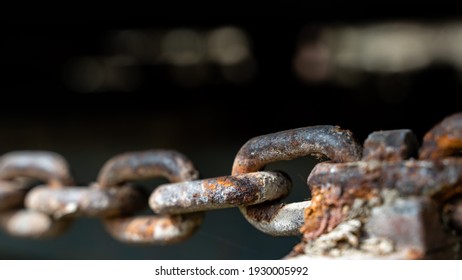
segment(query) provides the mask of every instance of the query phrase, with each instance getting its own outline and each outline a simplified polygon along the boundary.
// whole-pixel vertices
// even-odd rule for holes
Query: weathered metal
[[[328,158],[336,162],[356,161],[361,158],[362,150],[361,146],[357,143],[352,133],[339,127],[338,126],[316,126],[293,129],[256,137],[250,140],[242,146],[235,158],[231,175],[235,175],[263,170],[266,165],[273,162],[284,160],[291,160],[299,157],[308,156],[314,156],[318,158]],[[277,236],[298,235],[300,228],[304,221],[303,214],[303,210],[311,203],[307,202],[285,205],[278,201],[274,201],[245,207],[240,207],[241,211],[247,220],[256,228],[266,233]]]
[[[240,206],[247,206],[281,198],[289,194],[291,186],[291,181],[287,176],[280,172],[255,172],[232,176],[227,176],[177,183],[160,185],[151,195],[149,202],[152,209],[157,213],[164,213],[175,214],[226,208]]]
[[[71,223],[71,217],[86,216],[102,218],[107,231],[119,241],[143,244],[170,244],[182,241],[191,236],[203,222],[204,211],[238,206],[244,216],[253,226],[266,233],[277,236],[302,234],[302,241],[287,258],[386,259],[444,259],[461,258],[462,223],[462,112],[444,119],[426,134],[420,150],[416,136],[408,129],[371,132],[361,148],[350,131],[331,126],[306,127],[255,137],[242,146],[235,159],[231,175],[198,180],[199,174],[190,160],[180,153],[170,150],[151,150],[121,154],[109,160],[101,169],[97,182],[85,187],[71,187],[72,181],[66,160],[58,154],[44,151],[9,152],[0,158],[0,227],[12,235],[31,238],[53,237],[65,231]],[[317,164],[307,178],[312,200],[287,204],[281,203],[291,190],[291,180],[284,172],[264,171],[267,164],[283,160],[290,160],[305,156],[312,156],[328,160]],[[164,177],[171,182],[160,186],[149,196],[150,207],[160,215],[136,216],[136,212],[147,206],[148,196],[133,183],[157,177]]]
[[[398,130],[395,130],[372,132],[364,142],[363,155],[362,160],[397,161],[417,156],[418,145],[418,140],[412,131],[408,129],[402,129]]]
[[[198,179],[199,173],[190,160],[180,153],[168,150],[150,150],[148,151],[127,153],[113,157],[103,166],[98,177],[98,183],[101,188],[109,189],[115,187],[122,187],[122,185],[134,180],[144,180],[159,177],[164,177],[172,182],[178,182]],[[152,244],[168,244],[181,241],[192,235],[202,222],[204,212],[197,212],[182,215],[146,216],[137,216],[117,217],[105,219],[103,221],[108,232],[115,238],[122,242]]]
[[[100,172],[97,180],[102,188],[117,186],[130,181],[151,179],[158,177],[163,177],[172,182],[179,182],[198,179],[199,175],[192,162],[182,154],[172,150],[148,150],[146,151],[125,153],[114,157],[104,164]]]
[[[442,158],[453,155],[461,155],[462,147],[462,113],[457,113],[447,117],[425,134],[419,156],[422,159],[435,159]]]
[[[55,153],[46,151],[22,151],[20,152],[11,152],[4,155],[0,158],[0,181],[4,184],[19,184],[22,189],[32,180],[36,180],[44,182],[48,185],[55,188],[60,188],[64,185],[72,182],[72,178],[68,169],[68,165],[65,159],[61,156]],[[43,213],[30,209],[14,209],[22,206],[22,202],[19,204],[19,197],[15,197],[14,203],[8,205],[9,211],[0,213],[0,226],[8,233],[15,236],[30,238],[52,237],[62,233],[68,228],[71,220],[57,220]]]
[[[141,216],[107,219],[104,223],[106,229],[116,239],[122,242],[125,242],[141,244],[153,244],[162,245],[176,243],[189,238],[202,223],[204,216],[202,213],[189,213],[191,214],[175,215]]]
[[[90,217],[98,217],[105,218],[124,215],[146,208],[146,204],[147,197],[142,191],[131,186],[127,186],[107,188],[100,188],[97,183],[86,187],[81,187],[67,186],[63,188],[54,188],[44,185],[33,188],[27,195],[25,199],[25,204],[27,208],[36,210],[58,218],[83,216]]]
[[[50,186],[61,186],[64,184],[72,184],[72,179],[67,162],[62,156],[56,153],[48,151],[16,151],[7,153],[1,156],[0,161],[0,179],[5,180],[14,179],[20,177],[24,177],[36,179],[45,182]]]
[[[267,164],[279,161],[288,160],[306,156],[313,156],[320,159],[328,158],[335,162],[346,162],[360,160],[362,153],[362,148],[356,141],[351,131],[342,129],[337,126],[324,125],[299,128],[273,133],[252,138],[243,145],[237,154],[235,158],[232,170],[232,175],[254,172],[263,170]]]
[[[365,142],[363,160],[355,162],[341,163],[324,162],[316,165],[307,180],[312,196],[311,205],[305,209],[305,222],[301,230],[303,234],[303,242],[295,248],[292,254],[310,258],[326,257],[331,258],[401,258],[405,259],[440,258],[451,259],[460,257],[459,245],[462,239],[456,232],[462,228],[461,210],[462,178],[462,158],[448,156],[457,155],[458,132],[454,130],[454,122],[460,118],[456,116],[444,120],[426,135],[427,144],[421,150],[421,160],[414,159],[418,147],[412,132],[405,130],[382,131],[372,133]],[[440,139],[453,139],[446,142]]]

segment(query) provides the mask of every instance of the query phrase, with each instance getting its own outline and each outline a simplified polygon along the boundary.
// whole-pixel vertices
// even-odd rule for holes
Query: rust
[[[189,237],[195,232],[202,222],[204,217],[203,213],[189,213],[191,214],[156,216],[143,216],[109,219],[104,220],[104,224],[108,232],[117,240],[128,243],[145,244],[153,244],[162,245],[171,244],[183,241]]]
[[[140,190],[131,186],[125,186],[102,189],[96,184],[89,187],[74,187],[68,186],[65,188],[51,188],[48,186],[40,186],[36,187],[29,192],[26,197],[25,202],[26,207],[48,214],[56,218],[84,216],[104,218],[125,215],[143,209],[147,206],[147,196]]]
[[[284,197],[288,194],[291,187],[291,181],[285,174],[278,172],[255,172],[232,176],[225,176],[214,178],[161,185],[151,194],[150,201],[151,208],[157,213],[183,213],[233,207],[238,206],[255,204]]]
[[[165,177],[171,182],[178,182],[198,179],[199,175],[192,162],[180,153],[170,150],[149,150],[140,152],[131,152],[115,156],[104,164],[98,176],[98,181],[102,188],[120,185],[130,181],[141,180],[157,177]]]
[[[314,156],[318,158],[328,158],[335,162],[346,162],[359,160],[361,158],[362,150],[361,146],[357,143],[351,131],[345,130],[338,127],[325,125],[300,128],[278,132],[253,138],[243,145],[236,156],[233,165],[232,174],[235,175],[263,170],[267,164],[278,161],[285,160],[290,160],[305,156]],[[240,207],[241,212],[252,225],[266,233],[273,235],[297,235],[302,224],[304,207],[291,207],[291,204],[286,205],[269,202],[258,206],[245,207]],[[280,219],[290,220],[291,227],[286,222]]]
[[[71,220],[65,219],[56,220],[45,214],[29,209],[23,209],[19,210],[9,211],[0,214],[0,227],[7,233],[16,237],[31,238],[49,238],[58,236],[67,230],[71,224]]]
[[[51,186],[61,186],[64,184],[68,184],[72,183],[72,178],[69,172],[68,164],[62,156],[56,153],[47,151],[17,151],[4,154],[0,159],[0,180],[8,180],[20,177],[32,178],[46,182]]]
[[[232,175],[260,171],[268,164],[274,162],[284,160],[290,160],[301,157],[310,155],[318,157],[326,157],[336,162],[346,162],[360,160],[362,151],[361,146],[357,143],[353,135],[350,131],[342,129],[338,127],[325,125],[326,126],[313,126],[283,131],[256,137],[251,139],[242,146],[235,158],[232,171]]]
[[[197,179],[199,174],[190,160],[182,154],[175,151],[167,150],[147,150],[149,151],[133,152],[127,153],[116,156],[109,160],[102,168],[98,177],[98,186],[103,189],[118,188],[131,181],[151,179],[158,177],[164,177],[171,182],[177,183],[184,181]],[[119,217],[104,219],[104,223],[109,233],[115,238],[123,242],[151,244],[166,244],[173,243],[184,240],[193,234],[193,233],[202,222],[204,214],[203,212],[197,212],[181,215],[159,216],[137,216],[133,215],[126,217]]]
[[[446,197],[454,195],[456,191],[462,193],[462,159],[456,158],[449,158],[439,161],[417,161],[381,162],[373,161],[369,162],[331,163],[320,163],[314,168],[307,181],[312,191],[312,202],[310,207],[305,210],[305,223],[301,230],[306,239],[314,239],[327,232],[336,225],[343,221],[347,214],[341,214],[341,209],[345,206],[351,206],[356,198],[363,199],[367,201],[377,197],[382,189],[392,189],[398,192],[400,196],[428,196],[443,202]],[[327,219],[331,226],[322,228],[325,222],[323,219]],[[333,212],[338,213],[332,217]]]
[[[317,238],[323,234],[329,232],[342,222],[343,222],[348,215],[351,208],[356,199],[362,199],[366,201],[378,196],[378,192],[364,185],[357,185],[353,184],[348,189],[343,185],[329,184],[312,184],[311,174],[308,181],[312,189],[312,198],[310,207],[306,208],[304,212],[304,216],[305,222],[301,229],[301,232],[306,240],[312,240]],[[316,174],[315,170],[312,174]]]
[[[442,158],[461,154],[462,148],[462,113],[456,113],[446,118],[425,134],[419,156],[422,159],[440,159]]]
[[[257,222],[261,222],[264,221],[268,222],[272,221],[274,217],[278,214],[280,210],[280,209],[285,205],[281,203],[275,204],[273,200],[273,202],[268,201],[268,202],[261,203],[259,204],[246,207],[246,216],[251,218]]]
[[[408,159],[412,157],[416,157],[418,148],[418,142],[416,137],[412,131],[407,129],[401,129],[399,130],[391,130],[374,132],[370,134],[364,143],[363,156],[362,160],[366,161],[370,160],[389,161],[399,161]]]
[[[418,144],[414,134],[409,130],[382,131],[371,133],[364,144],[363,157],[361,161],[340,163],[324,162],[317,164],[306,181],[311,188],[312,200],[310,206],[305,209],[304,217],[305,221],[301,229],[306,253],[311,255],[315,252],[337,256],[347,255],[369,258],[383,254],[408,259],[435,258],[457,258],[457,252],[453,250],[460,241],[460,237],[448,231],[448,227],[457,232],[462,228],[462,184],[462,158],[450,156],[459,156],[462,145],[462,114],[456,114],[446,119],[426,134],[423,146],[420,150],[420,160],[415,160]],[[341,231],[342,227],[347,228],[353,222],[359,226],[353,231]],[[341,243],[342,238],[348,238],[350,244],[346,247]],[[298,245],[296,252],[302,251]]]
[[[29,189],[31,183],[35,180],[46,182],[50,187],[61,188],[66,184],[72,182],[72,178],[70,174],[66,160],[58,154],[46,151],[19,151],[7,153],[0,158],[0,179],[4,184],[19,182],[22,188]],[[30,209],[15,209],[0,214],[0,226],[8,233],[15,236],[31,238],[43,238],[56,236],[64,232],[69,226],[71,221],[67,219],[57,220],[43,213]],[[19,208],[22,204],[17,201],[15,207]]]
[[[460,191],[457,187],[462,185],[462,158],[448,158],[443,160],[433,161],[414,161],[414,160],[395,162],[379,162],[375,161],[367,162],[362,161],[358,162],[344,163],[332,164],[334,163],[320,163],[316,165],[308,178],[307,183],[312,187],[312,191],[315,192],[317,188],[337,186],[342,187],[342,192],[346,193],[356,188],[381,189],[388,188],[397,190],[402,195],[422,195],[433,196],[437,198],[446,197],[444,193],[450,193],[451,196],[455,194],[454,191]]]

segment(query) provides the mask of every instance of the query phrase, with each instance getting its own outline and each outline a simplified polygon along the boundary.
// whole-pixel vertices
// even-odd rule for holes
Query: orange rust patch
[[[217,185],[216,187],[216,184],[210,183],[209,180],[205,180],[207,181],[204,181],[203,185],[205,189],[209,190],[213,190],[212,191],[216,189]]]
[[[311,205],[305,209],[304,214],[305,223],[300,230],[306,240],[310,240],[314,239],[326,232],[333,230],[337,225],[341,223],[348,214],[351,207],[345,208],[345,207],[353,204],[355,198],[360,198],[368,200],[376,196],[377,196],[377,190],[373,190],[368,187],[360,186],[356,188],[349,188],[342,194],[338,194],[338,189],[325,188],[313,186]]]
[[[362,199],[369,200],[373,198],[374,197],[378,196],[378,190],[376,189],[372,189],[368,187],[360,186],[360,187],[352,189],[348,189],[345,196],[348,195],[348,197],[345,197],[346,199],[351,200],[352,203],[355,198],[360,198]]]
[[[318,188],[314,188],[312,194],[312,198],[310,207],[306,208],[304,212],[304,216],[305,222],[300,231],[306,239],[313,239],[317,237],[317,233],[321,227],[323,223],[324,216],[328,206],[325,203],[325,198],[323,192]]]
[[[235,185],[231,180],[230,181],[228,177],[219,177],[221,178],[217,178],[217,184],[223,187],[235,187]]]
[[[233,170],[232,174],[235,175],[251,172],[249,171],[253,169],[253,164],[250,164],[250,166],[238,164]]]
[[[441,155],[442,156],[450,156],[451,154],[459,152],[462,148],[462,139],[458,138],[451,137],[450,135],[444,135],[437,138],[437,150],[433,153]]]
[[[230,178],[226,176],[224,177],[220,177],[213,180],[206,180],[203,184],[204,188],[205,188],[208,190],[214,190],[218,187],[236,187],[236,183],[231,180],[230,179]]]

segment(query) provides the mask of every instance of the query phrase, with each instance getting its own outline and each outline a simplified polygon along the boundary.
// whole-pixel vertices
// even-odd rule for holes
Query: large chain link
[[[363,164],[364,160],[377,161],[373,168],[386,169],[389,177],[383,177],[380,182],[406,191],[406,182],[412,180],[436,193],[428,184],[451,190],[445,195],[453,196],[462,192],[460,159],[449,157],[459,155],[462,148],[462,114],[456,114],[445,119],[426,134],[420,153],[420,160],[432,160],[436,161],[401,161],[412,156],[409,145],[387,145],[387,141],[398,139],[404,143],[417,142],[406,130],[374,134],[365,142],[365,151],[350,131],[334,126],[316,126],[300,128],[278,132],[253,138],[243,145],[235,157],[231,175],[212,178],[199,179],[199,173],[191,161],[180,152],[169,150],[150,150],[124,153],[108,160],[101,169],[96,181],[85,186],[75,186],[66,161],[61,155],[46,151],[21,151],[4,154],[0,159],[0,225],[7,233],[17,236],[34,238],[54,236],[63,233],[75,217],[95,217],[101,219],[110,235],[123,242],[154,244],[168,244],[185,240],[193,234],[203,221],[205,211],[234,207],[238,207],[246,219],[257,229],[275,236],[298,235],[302,233],[310,238],[318,237],[329,226],[331,231],[341,220],[333,221],[324,204],[329,198],[315,194],[324,191],[324,186],[339,186],[348,192],[348,186],[356,182],[349,178],[362,178],[362,184],[370,178],[361,176],[372,166]],[[279,171],[263,171],[268,164],[278,161],[290,160],[306,156],[330,160],[318,164],[307,178],[312,190],[313,200],[287,204],[280,202],[290,193],[292,182],[288,175]],[[169,183],[160,185],[148,196],[134,183],[159,177],[167,179]],[[451,222],[457,228],[462,228],[462,203],[453,203],[444,210],[451,214]],[[156,215],[139,216],[135,214],[149,205]],[[403,172],[408,175],[396,177],[395,172]],[[418,174],[412,173],[414,169],[425,170]]]

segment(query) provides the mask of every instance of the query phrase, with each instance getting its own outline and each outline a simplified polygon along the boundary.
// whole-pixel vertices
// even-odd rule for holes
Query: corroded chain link
[[[0,204],[8,205],[0,215],[0,224],[8,233],[18,236],[35,238],[42,237],[51,237],[60,234],[66,230],[72,220],[66,219],[55,219],[45,213],[29,208],[23,208],[23,201],[17,198],[25,196],[24,190],[29,188],[32,180],[39,180],[54,188],[58,189],[72,182],[72,178],[70,174],[67,162],[62,156],[52,152],[30,151],[22,151],[20,152],[11,152],[2,156],[0,160],[0,179],[2,183],[0,193],[5,193],[9,195],[0,196],[2,200]],[[13,197],[12,202],[9,197]]]
[[[149,179],[159,177],[164,177],[172,182],[179,182],[197,179],[199,174],[190,160],[183,155],[175,151],[155,150],[129,153],[117,156],[108,161],[103,167],[98,177],[98,182],[102,188],[118,187],[131,181],[136,180]],[[110,218],[104,221],[106,228],[112,236],[119,240],[127,242],[161,244],[172,243],[184,240],[192,234],[202,222],[204,212],[198,212],[179,215],[171,215],[165,214],[154,216],[135,216]]]
[[[431,200],[435,207],[431,209],[443,215],[446,225],[458,233],[462,228],[462,202],[458,199],[462,193],[462,162],[459,157],[462,149],[462,112],[445,119],[426,134],[418,151],[418,141],[410,130],[381,131],[370,134],[363,146],[358,144],[351,132],[335,126],[315,126],[293,129],[256,137],[244,144],[236,155],[230,175],[212,178],[199,179],[199,173],[191,161],[180,152],[169,150],[151,150],[127,153],[115,156],[103,165],[96,180],[86,186],[75,186],[66,161],[61,155],[46,151],[23,151],[7,153],[0,158],[0,226],[11,235],[34,238],[54,236],[63,233],[73,219],[81,216],[100,218],[111,236],[123,242],[154,244],[168,244],[185,240],[195,232],[202,222],[206,211],[234,207],[238,207],[246,219],[257,229],[275,236],[303,234],[304,244],[311,244],[342,226],[345,221],[353,220],[351,211],[361,199],[370,202],[369,206],[360,206],[364,213],[355,215],[368,222],[366,236],[376,234],[379,230],[400,236],[394,239],[395,244],[411,247],[404,238],[406,234],[387,227],[387,222],[365,213],[371,212],[373,198],[380,200],[383,190],[392,190],[403,199],[412,196]],[[290,193],[292,182],[288,175],[279,171],[264,171],[265,167],[272,162],[290,160],[306,156],[313,156],[324,161],[317,164],[307,178],[307,183],[311,189],[311,200],[287,204],[280,202]],[[160,185],[148,196],[134,184],[138,181],[160,177],[167,179],[169,183]],[[136,212],[143,209],[148,205],[157,215],[137,216]],[[424,223],[411,215],[408,219],[417,219],[416,223]],[[393,214],[388,216],[393,223]]]

